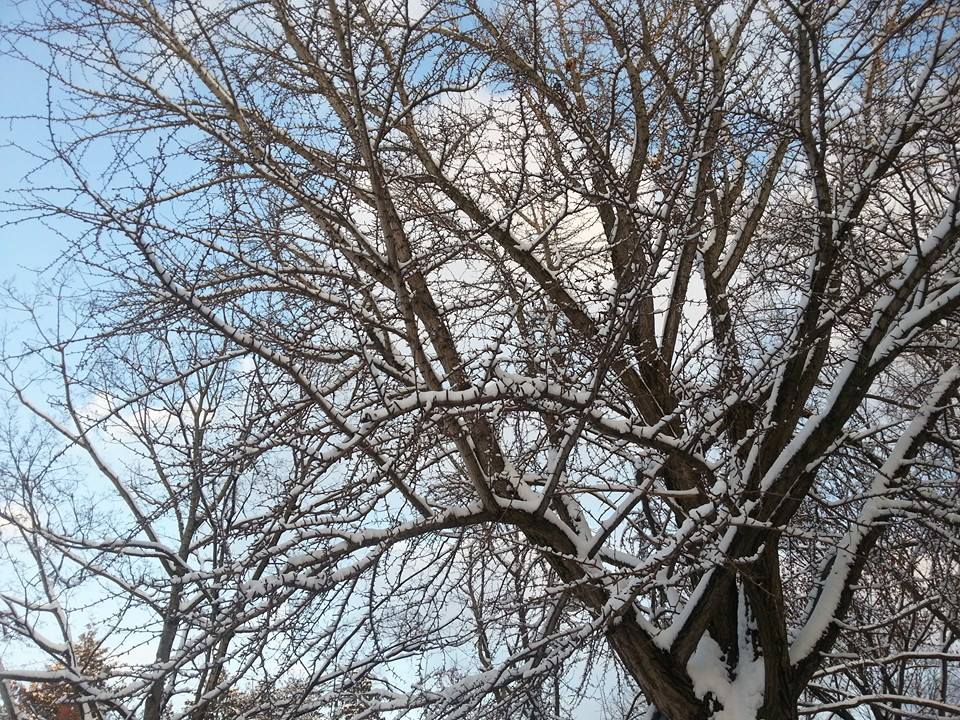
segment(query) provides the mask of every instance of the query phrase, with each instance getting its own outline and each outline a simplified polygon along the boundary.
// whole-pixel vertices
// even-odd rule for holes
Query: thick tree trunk
[[[608,640],[623,664],[642,688],[649,703],[657,709],[652,717],[668,720],[798,720],[797,699],[801,684],[795,681],[796,670],[791,664],[776,554],[772,551],[765,553],[735,576],[728,577],[729,591],[718,595],[723,601],[708,608],[709,620],[700,635],[682,643],[675,640],[669,650],[663,648],[642,630],[630,612],[609,631]]]
[[[764,699],[761,706],[748,713],[744,712],[744,708],[738,703],[731,703],[731,707],[727,707],[721,702],[709,696],[695,706],[672,713],[665,709],[657,708],[652,715],[652,720],[798,720],[798,712],[796,703],[792,702],[779,706]]]

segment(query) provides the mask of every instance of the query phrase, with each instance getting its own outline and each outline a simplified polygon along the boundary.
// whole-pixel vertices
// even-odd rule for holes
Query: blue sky
[[[37,166],[38,160],[15,146],[41,153],[46,131],[44,124],[37,120],[10,120],[11,115],[43,115],[45,111],[47,83],[41,70],[8,55],[9,42],[0,38],[0,116],[4,117],[0,124],[0,198],[4,203],[17,200],[10,195],[31,181],[26,175]],[[0,229],[0,280],[6,281],[15,275],[19,284],[30,283],[29,273],[22,271],[21,266],[40,267],[57,258],[63,246],[62,240],[39,222],[31,221],[13,226],[5,225],[13,218],[5,211],[0,211],[3,225]],[[16,20],[18,11],[4,0],[0,4],[0,26]],[[50,173],[37,175],[32,181],[42,183],[52,181]]]

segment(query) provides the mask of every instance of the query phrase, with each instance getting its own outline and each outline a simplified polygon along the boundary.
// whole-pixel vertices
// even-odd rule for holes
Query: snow
[[[687,670],[693,683],[694,691],[698,698],[705,698],[709,692],[723,707],[712,716],[713,720],[742,720],[755,717],[763,702],[764,680],[764,664],[762,658],[744,660],[742,655],[752,652],[747,648],[741,648],[741,659],[732,680],[728,675],[726,662],[720,647],[708,633],[704,634],[687,664]]]

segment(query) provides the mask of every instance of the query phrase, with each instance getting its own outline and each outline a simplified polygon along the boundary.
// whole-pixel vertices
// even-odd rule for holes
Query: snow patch
[[[695,694],[700,698],[704,698],[709,693],[724,707],[712,717],[716,720],[742,720],[755,717],[763,703],[764,677],[764,664],[761,657],[749,661],[742,659],[732,680],[728,677],[727,666],[721,648],[708,633],[704,633],[695,651],[687,663],[687,671],[692,681]]]

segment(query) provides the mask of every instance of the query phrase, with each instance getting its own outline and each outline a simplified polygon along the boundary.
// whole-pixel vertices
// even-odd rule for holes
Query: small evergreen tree
[[[99,719],[104,717],[104,713],[97,703],[83,700],[90,694],[73,682],[33,682],[12,692],[12,699],[22,720],[85,720],[90,717]],[[104,689],[111,667],[105,650],[93,631],[89,630],[81,635],[73,647],[73,660],[75,667],[82,676],[89,679],[85,684],[87,688]],[[65,669],[65,664],[57,663],[47,668],[52,671]]]

